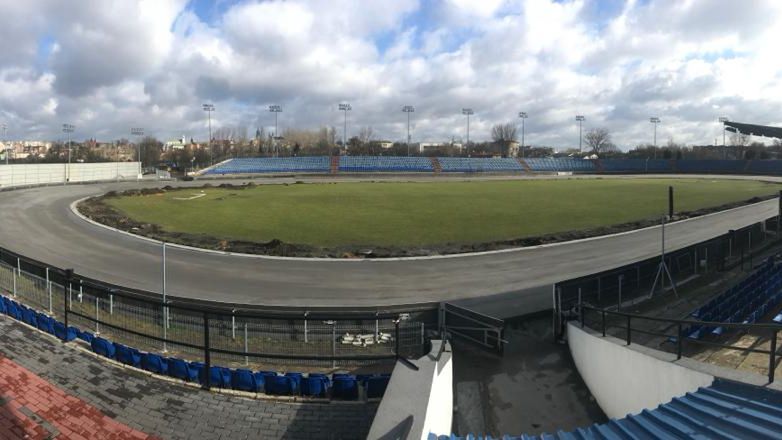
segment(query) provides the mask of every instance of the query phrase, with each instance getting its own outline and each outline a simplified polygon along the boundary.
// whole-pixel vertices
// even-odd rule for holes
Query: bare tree
[[[370,126],[365,126],[360,129],[359,133],[358,138],[361,144],[366,145],[370,143],[371,141],[375,140],[375,134],[373,128]]]
[[[585,136],[586,143],[590,150],[594,154],[598,154],[616,150],[616,147],[611,142],[611,136],[609,130],[605,128],[596,128],[588,131]]]
[[[511,144],[517,140],[517,127],[515,123],[507,122],[509,123],[497,124],[492,127],[491,135],[493,140],[501,149],[501,154],[504,156],[508,156],[509,151]]]

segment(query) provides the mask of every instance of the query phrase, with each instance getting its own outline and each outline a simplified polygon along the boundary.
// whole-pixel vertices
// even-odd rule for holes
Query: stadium
[[[60,2],[42,1],[0,3],[0,440],[273,440],[513,440],[782,439],[782,118],[782,66],[778,54],[782,5],[780,1],[432,0],[188,0]]]

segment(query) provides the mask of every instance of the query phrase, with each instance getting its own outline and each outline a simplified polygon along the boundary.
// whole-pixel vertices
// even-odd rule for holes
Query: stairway
[[[435,175],[439,175],[442,171],[442,169],[441,165],[439,161],[436,157],[432,157],[430,158],[434,173]]]
[[[525,172],[530,173],[534,172],[531,169],[524,159],[520,158],[517,158],[517,160],[522,167],[523,167]]]
[[[337,174],[339,170],[340,156],[336,155],[331,157],[330,170],[330,174]]]
[[[597,173],[603,173],[604,171],[603,165],[601,160],[599,159],[595,159],[594,162],[595,168]]]

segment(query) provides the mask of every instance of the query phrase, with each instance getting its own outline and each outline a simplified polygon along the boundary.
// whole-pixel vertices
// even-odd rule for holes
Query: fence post
[[[584,328],[584,316],[582,302],[582,291],[581,287],[579,287],[578,292],[578,305],[580,321],[581,328]]]
[[[602,297],[601,290],[602,292],[601,286],[602,288],[601,278],[602,277],[598,276],[597,281],[598,286],[597,287],[597,296],[598,304],[602,304],[602,300],[601,302]]]
[[[304,342],[307,343],[308,343],[308,322],[307,317],[309,312],[307,311],[305,311],[304,316]]]
[[[232,340],[235,340],[236,338],[236,332],[235,313],[236,309],[232,309],[231,314],[232,312],[231,318],[232,336]]]
[[[694,255],[693,274],[697,274],[698,272],[698,267],[699,263],[698,258],[698,250],[697,246],[694,246]]]
[[[204,384],[204,389],[209,390],[211,386],[211,374],[210,344],[209,317],[208,312],[204,311],[203,314],[203,318],[204,332],[203,336],[204,352],[204,369],[205,373]]]
[[[96,294],[95,301],[95,305],[96,309],[95,314],[95,320],[96,318],[95,326],[96,330],[95,331],[96,335],[100,335],[99,318],[99,301],[100,297]]]
[[[606,335],[606,313],[605,309],[602,309],[602,336],[605,337]]]
[[[53,313],[53,301],[52,294],[51,285],[49,277],[49,270],[48,265],[45,269],[46,279],[46,289],[49,302],[49,314],[52,315]]]
[[[376,345],[379,341],[379,324],[378,313],[380,312],[376,312],[375,323],[375,327],[374,338]]]
[[[624,275],[620,274],[618,277],[618,291],[617,310],[621,312],[622,296],[622,287]]]
[[[626,345],[630,345],[631,343],[631,316],[627,314],[626,319],[627,324],[626,331]]]
[[[64,310],[63,315],[64,325],[66,330],[65,335],[67,341],[67,331],[69,324],[70,293],[68,292],[72,289],[71,285],[73,276],[73,269],[65,269],[66,282],[68,287],[63,289]]]
[[[12,275],[13,281],[13,296],[16,297],[17,295],[17,270],[16,268],[12,268],[12,272],[13,276]]]
[[[777,331],[775,328],[772,332],[771,346],[770,350],[769,367],[769,374],[768,372],[769,383],[773,383],[775,376],[776,357],[777,341]]]
[[[113,292],[112,294],[110,290],[109,297],[109,311],[110,315],[113,315]]]
[[[336,354],[336,327],[337,321],[334,321],[332,327],[332,368],[336,368],[336,358],[335,360]]]
[[[247,321],[245,321],[244,324],[244,349],[245,353],[249,353],[248,344],[248,336]],[[249,356],[245,355],[245,365],[249,365]]]
[[[681,325],[681,321],[677,326],[677,360],[680,360],[682,356],[683,338],[682,323]]]

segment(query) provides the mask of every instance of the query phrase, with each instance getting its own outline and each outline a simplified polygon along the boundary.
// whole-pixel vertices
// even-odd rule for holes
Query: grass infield
[[[262,185],[245,189],[228,188],[184,189],[149,195],[108,198],[106,202],[132,219],[161,226],[165,231],[207,235],[218,239],[263,242],[278,239],[284,242],[326,247],[349,245],[404,246],[418,247],[448,243],[482,243],[614,225],[656,217],[667,212],[667,186],[674,186],[676,211],[692,211],[774,194],[782,186],[765,182],[710,179],[575,179],[571,180],[530,180],[408,183],[353,183]]]

